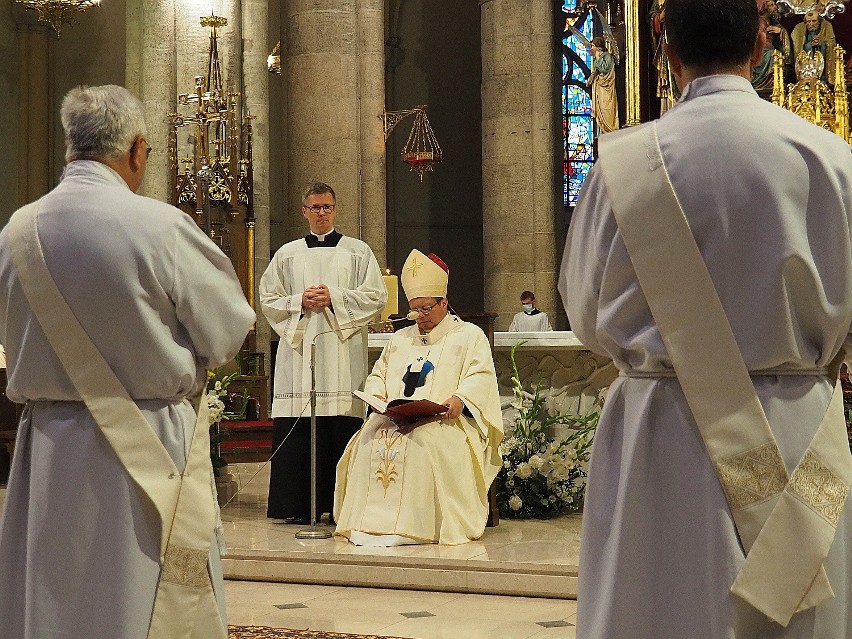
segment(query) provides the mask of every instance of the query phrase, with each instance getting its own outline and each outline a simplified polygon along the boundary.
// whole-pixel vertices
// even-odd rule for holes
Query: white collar
[[[318,238],[319,241],[323,242],[327,236],[335,232],[335,228],[333,227],[330,231],[324,234],[317,234],[312,231],[311,230],[311,234]]]

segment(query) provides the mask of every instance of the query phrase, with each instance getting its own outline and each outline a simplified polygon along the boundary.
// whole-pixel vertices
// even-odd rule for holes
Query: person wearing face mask
[[[502,463],[498,448],[504,434],[495,370],[489,341],[481,329],[448,312],[447,289],[449,271],[440,258],[413,250],[404,264],[401,279],[411,310],[417,314],[416,325],[394,332],[365,382],[364,391],[386,401],[398,398],[427,399],[444,405],[445,413],[415,422],[395,421],[383,414],[373,413],[349,443],[337,467],[334,516],[338,526],[335,533],[358,545],[385,546],[426,543],[459,544],[482,537],[488,514],[488,490]]]
[[[528,332],[551,331],[553,330],[547,314],[541,311],[535,307],[535,297],[533,292],[529,291],[524,291],[520,297],[523,310],[515,315],[509,327],[509,332]]]

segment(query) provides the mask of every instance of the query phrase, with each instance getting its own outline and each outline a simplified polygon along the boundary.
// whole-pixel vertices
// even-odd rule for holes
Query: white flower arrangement
[[[214,475],[218,476],[220,469],[228,464],[221,455],[220,445],[224,438],[219,426],[221,420],[235,420],[242,419],[245,415],[248,398],[246,391],[239,395],[232,395],[227,391],[230,384],[239,374],[239,361],[237,361],[237,371],[220,376],[216,371],[208,371],[205,398],[209,412],[208,421],[210,426],[211,460],[214,471]],[[237,410],[232,410],[235,405]]]
[[[511,353],[515,399],[514,406],[517,411],[512,434],[501,442],[500,449],[503,465],[496,479],[497,502],[502,516],[510,518],[549,518],[567,512],[575,512],[581,509],[585,489],[587,467],[599,414],[595,412],[586,416],[559,414],[548,415],[541,394],[541,379],[537,380],[535,391],[532,395],[525,393],[520,382],[514,351],[524,342],[520,342],[513,347]],[[549,427],[555,424],[569,424],[574,427],[570,435],[558,441],[548,434]]]

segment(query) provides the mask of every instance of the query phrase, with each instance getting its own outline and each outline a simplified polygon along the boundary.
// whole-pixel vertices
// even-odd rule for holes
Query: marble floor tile
[[[227,581],[225,590],[229,620],[232,624],[269,626],[368,634],[380,634],[421,639],[484,639],[573,638],[576,604],[572,601],[530,598],[363,588],[346,588],[309,585]],[[538,624],[558,620],[566,621],[573,625],[547,628]],[[279,609],[276,605],[302,603],[304,608]],[[425,613],[407,617],[405,613]]]
[[[456,618],[448,619],[437,616],[428,618],[416,619],[407,619],[403,621],[381,629],[381,633],[393,636],[410,637],[421,639],[527,639],[538,633],[542,629],[533,623],[513,621],[509,619],[497,620],[473,620]]]
[[[576,600],[558,600],[539,598],[529,598],[474,594],[465,594],[444,604],[435,610],[444,616],[461,618],[482,619],[499,618],[508,610],[513,610],[512,618],[518,621],[545,622],[560,620],[570,621],[576,613]]]

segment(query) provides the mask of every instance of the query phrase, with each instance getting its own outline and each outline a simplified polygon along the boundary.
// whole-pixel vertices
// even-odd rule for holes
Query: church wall
[[[481,72],[479,7],[477,2],[452,0],[404,0],[399,7],[398,23],[389,25],[395,45],[386,49],[386,109],[391,110],[408,109],[420,104],[428,104],[428,117],[443,153],[443,161],[434,167],[434,172],[425,174],[422,183],[400,158],[400,152],[408,137],[413,121],[412,115],[397,125],[386,144],[387,190],[387,246],[389,266],[398,274],[411,248],[439,254],[451,268],[448,298],[458,312],[490,311],[484,307],[483,227],[481,160]]]
[[[116,26],[125,24],[126,3],[120,0],[113,0],[88,11],[74,24],[63,26],[60,39],[49,35],[54,41],[54,50],[51,73],[53,86],[49,109],[55,133],[52,137],[53,146],[52,189],[58,182],[65,165],[65,148],[59,112],[62,100],[69,90],[81,84],[93,86],[107,84],[125,85],[126,47],[125,30]],[[145,114],[149,120],[152,114]]]
[[[0,138],[3,142],[7,156],[3,164],[4,168],[0,173],[0,192],[3,196],[0,200],[0,225],[4,225],[18,205],[17,193],[18,187],[18,163],[14,162],[18,141],[18,129],[17,106],[19,98],[18,84],[19,76],[17,61],[17,48],[15,26],[8,4],[9,0],[3,3],[4,10],[0,10],[0,58],[5,61],[0,72],[0,93],[3,97],[0,109]]]
[[[0,73],[0,88],[3,98],[0,108],[0,136],[8,154],[0,180],[0,193],[4,194],[0,206],[0,225],[5,223],[16,208],[42,195],[57,184],[64,166],[64,142],[59,114],[62,99],[68,90],[79,84],[124,83],[125,43],[123,30],[114,27],[125,22],[125,3],[117,0],[86,12],[77,23],[63,26],[61,38],[37,20],[37,14],[5,0],[0,9],[0,53],[4,62]]]

